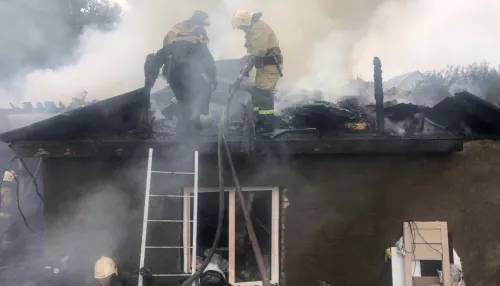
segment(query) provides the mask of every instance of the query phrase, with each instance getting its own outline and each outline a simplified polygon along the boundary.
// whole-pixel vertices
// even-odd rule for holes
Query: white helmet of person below
[[[233,16],[231,21],[233,29],[240,29],[249,27],[251,24],[252,18],[254,13],[252,13],[246,10],[237,10]]]
[[[113,275],[113,274],[118,275],[117,270],[116,264],[115,263],[112,259],[108,257],[103,256],[95,263],[94,274],[95,279],[105,279]]]

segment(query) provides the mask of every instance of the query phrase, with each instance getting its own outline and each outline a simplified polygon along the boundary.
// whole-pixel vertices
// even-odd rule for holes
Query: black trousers
[[[179,102],[178,107],[180,109],[178,113],[180,115],[178,128],[182,130],[189,131],[201,128],[200,119],[200,115],[208,115],[209,111],[209,104],[211,96],[212,88],[209,82],[200,74],[193,73],[187,74],[183,67],[172,69],[169,83],[171,88],[176,97]]]
[[[274,90],[267,90],[259,89],[254,87],[251,93],[252,95],[252,101],[254,110],[255,126],[256,130],[262,132],[270,133],[274,131],[275,125],[274,102]]]

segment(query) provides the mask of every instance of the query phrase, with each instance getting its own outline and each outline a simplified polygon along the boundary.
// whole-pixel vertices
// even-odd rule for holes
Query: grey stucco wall
[[[468,285],[495,285],[500,279],[500,241],[500,211],[500,178],[498,169],[500,144],[489,142],[476,142],[467,145],[464,152],[448,156],[347,156],[325,157],[319,156],[280,158],[272,156],[238,160],[239,175],[244,186],[280,186],[286,188],[290,205],[285,211],[284,270],[286,274],[286,285],[319,285],[319,280],[334,285],[389,285],[388,265],[384,263],[384,250],[401,236],[403,220],[447,220],[449,229],[453,234],[454,246],[462,260]],[[86,268],[91,270],[93,261],[102,253],[109,253],[123,266],[130,269],[136,267],[139,257],[145,166],[145,159],[111,160],[54,160],[46,160],[45,175],[47,234],[48,249],[61,251],[70,246],[74,252],[79,246]],[[214,158],[202,158],[200,186],[217,186],[217,174]],[[65,231],[78,239],[78,245],[65,242]],[[230,178],[226,176],[226,185],[232,185]],[[85,213],[86,208],[92,208],[92,213]],[[178,184],[191,184],[186,181]]]

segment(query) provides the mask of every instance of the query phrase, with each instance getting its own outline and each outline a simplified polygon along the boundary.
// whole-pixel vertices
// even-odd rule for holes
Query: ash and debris
[[[376,125],[375,106],[371,104],[363,105],[364,101],[360,100],[355,97],[348,97],[336,103],[319,100],[305,104],[292,106],[282,109],[276,117],[276,128],[282,130],[297,130],[315,128],[319,134],[330,133],[376,133]],[[384,103],[384,111],[386,115],[385,136],[410,136],[417,135],[452,134],[444,127],[427,118],[426,114],[432,108],[406,103],[401,103],[394,100]],[[240,110],[232,113],[232,120],[228,127],[228,132],[234,134],[242,133],[245,127],[245,118],[250,114],[244,110],[252,110],[244,105],[239,105]],[[168,120],[162,118],[156,121],[154,129],[158,137],[166,134],[175,135],[175,118]],[[217,133],[216,115],[204,118],[205,126],[203,136],[213,136]]]
[[[323,101],[318,101],[310,104],[288,108],[282,111],[282,115],[277,118],[280,120],[280,126],[283,128],[299,128],[312,127],[317,129],[320,131],[329,131],[342,129],[349,122],[357,122],[361,120],[355,113],[347,109],[339,107],[339,105]]]
[[[492,127],[477,127],[487,120],[486,125],[491,125],[496,113],[500,116],[500,110],[478,97],[465,91],[453,95],[437,96],[430,94],[429,98],[411,93],[417,84],[426,77],[417,71],[391,79],[385,83],[383,111],[385,116],[383,134],[389,136],[419,136],[426,135],[435,136],[446,135],[487,137],[496,136],[500,131]],[[376,133],[377,126],[373,83],[354,78],[344,89],[346,95],[336,102],[326,101],[327,96],[318,91],[304,91],[303,97],[293,93],[293,99],[283,91],[278,94],[276,100],[276,128],[287,130],[316,129],[319,133]],[[212,97],[210,108],[210,115],[202,119],[205,128],[202,132],[202,136],[213,136],[217,131],[217,120],[228,96],[228,87],[235,77],[240,64],[236,59],[218,62],[222,70],[233,71],[224,74],[219,87]],[[239,134],[244,132],[245,124],[252,111],[250,95],[240,91],[235,97],[231,107],[230,133]],[[162,135],[175,133],[175,121],[167,119],[158,111],[167,105],[173,94],[166,88],[152,96],[152,105],[160,109],[154,110],[156,121],[154,131]],[[490,114],[490,118],[482,119],[482,113]],[[297,98],[304,98],[299,102],[292,102]],[[460,108],[451,107],[460,104]]]
[[[363,133],[368,135],[405,137],[442,136],[471,137],[477,139],[500,139],[500,127],[496,126],[500,119],[500,108],[466,91],[451,95],[434,97],[430,92],[426,100],[410,91],[423,76],[419,73],[412,73],[397,80],[390,80],[385,83],[383,109],[384,119],[381,125],[377,120],[374,93],[374,84],[357,79],[350,81],[344,93],[350,95],[339,98],[336,102],[325,100],[328,96],[319,91],[290,92],[282,91],[277,94],[276,103],[276,130],[291,130],[295,133],[315,131],[318,137],[325,133],[336,136],[347,136],[354,133]],[[178,123],[175,114],[175,107],[165,111],[172,101],[173,93],[168,87],[151,94],[150,99],[149,122],[142,122],[134,126],[133,122],[126,122],[121,118],[128,117],[138,107],[134,101],[143,101],[140,89],[95,103],[87,102],[85,92],[74,98],[72,103],[67,107],[51,103],[32,108],[29,104],[23,108],[14,108],[7,110],[0,110],[0,115],[9,126],[1,126],[6,131],[17,128],[14,133],[28,125],[31,130],[39,129],[50,130],[61,129],[63,123],[65,129],[75,129],[66,123],[87,121],[86,133],[72,134],[69,139],[75,140],[80,138],[102,140],[107,139],[132,140],[157,140],[161,141],[176,140],[176,136],[181,135],[177,127]],[[229,86],[236,79],[241,65],[240,60],[224,60],[217,62],[219,87],[211,96],[210,114],[201,118],[203,129],[199,135],[203,137],[216,137],[219,116],[229,97]],[[239,90],[231,103],[228,124],[228,136],[233,136],[246,138],[253,111],[250,94]],[[5,142],[19,141],[20,136],[3,136]],[[106,129],[101,132],[92,132],[95,128]],[[102,120],[114,122],[102,126]],[[382,130],[377,129],[378,124],[383,126]],[[24,132],[31,132],[25,128]]]

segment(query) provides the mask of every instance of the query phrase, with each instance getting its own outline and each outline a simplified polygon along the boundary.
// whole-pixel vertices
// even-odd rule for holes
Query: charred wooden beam
[[[383,103],[384,99],[383,89],[382,72],[382,67],[380,59],[376,56],[373,61],[374,67],[374,93],[376,105],[376,110],[377,132],[383,133],[385,129],[384,120],[385,120]]]
[[[287,155],[306,154],[392,154],[411,153],[415,154],[422,153],[450,153],[462,151],[465,138],[449,136],[433,136],[395,137],[379,136],[375,134],[347,136],[339,136],[327,138],[313,138],[301,136],[294,136],[279,140],[255,140],[255,150],[250,154],[258,154],[273,153]],[[166,151],[182,148],[191,148],[205,155],[215,154],[217,149],[217,142],[213,140],[200,142],[192,145],[181,141],[140,141],[74,142],[18,142],[10,146],[20,157],[45,157],[68,158],[103,157],[122,157],[139,156],[147,154],[148,147]],[[242,151],[241,140],[231,140],[227,140],[232,153],[236,155],[244,155],[249,154]]]

